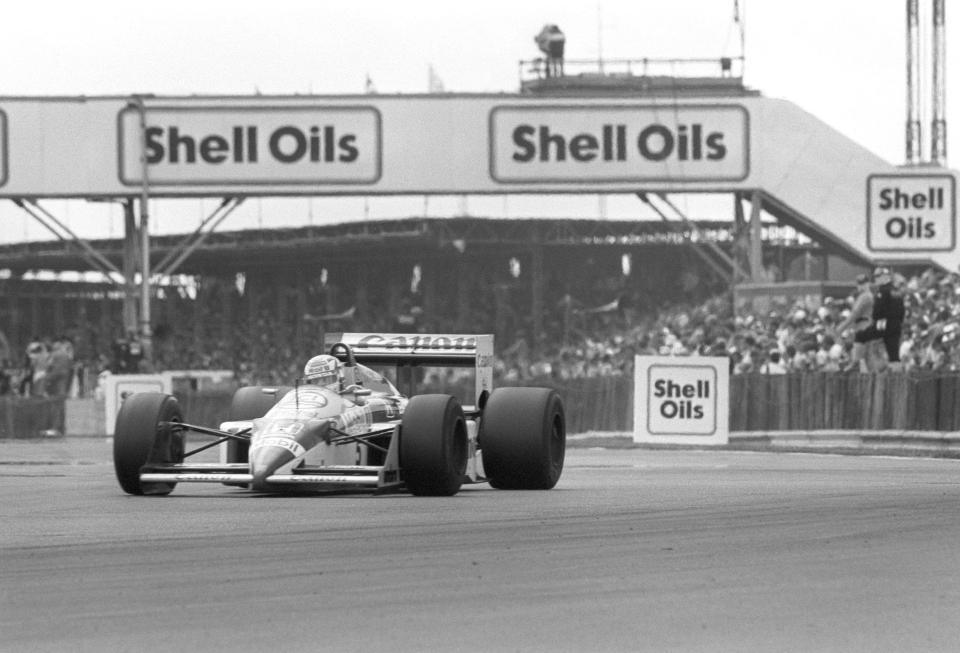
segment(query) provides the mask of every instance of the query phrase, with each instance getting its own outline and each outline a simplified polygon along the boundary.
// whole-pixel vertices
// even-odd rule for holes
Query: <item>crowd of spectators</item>
[[[812,298],[776,303],[761,313],[742,308],[736,312],[729,294],[719,295],[698,303],[678,303],[651,314],[633,307],[627,309],[615,304],[605,311],[583,314],[577,338],[546,351],[546,355],[534,362],[525,343],[507,348],[499,364],[505,377],[519,379],[546,375],[562,379],[599,377],[631,374],[634,355],[705,356],[727,356],[734,374],[757,372],[774,374],[805,371],[852,372],[859,369],[851,359],[853,331],[838,332],[837,328],[849,312],[855,296],[843,298]],[[929,270],[907,277],[895,274],[894,285],[905,299],[906,312],[900,349],[903,370],[960,371],[960,274]],[[871,344],[878,359],[886,356],[879,341]]]
[[[75,361],[74,343],[71,338],[65,335],[61,335],[54,338],[33,337],[26,347],[19,364],[13,362],[5,336],[0,344],[6,354],[0,373],[0,396],[14,396],[44,398],[61,398],[71,396],[78,396],[83,393],[82,376],[82,366]]]

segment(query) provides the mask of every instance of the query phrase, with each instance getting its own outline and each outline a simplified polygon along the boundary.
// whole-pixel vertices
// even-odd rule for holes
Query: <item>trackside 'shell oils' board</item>
[[[729,360],[724,357],[681,357],[637,356],[635,360],[634,441],[641,442],[680,443],[693,444],[727,444],[729,431],[728,405],[729,385]]]

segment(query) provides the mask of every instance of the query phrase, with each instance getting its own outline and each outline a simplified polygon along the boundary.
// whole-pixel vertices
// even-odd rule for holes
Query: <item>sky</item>
[[[519,87],[519,61],[540,56],[532,38],[545,23],[555,23],[565,32],[567,59],[715,58],[745,56],[744,83],[766,96],[790,100],[895,165],[904,162],[906,39],[904,0],[652,0],[482,0],[333,1],[167,0],[159,4],[89,0],[78,2],[16,0],[3,8],[4,37],[0,40],[0,95],[215,94],[363,94],[368,77],[379,93],[426,93],[431,66],[448,92],[516,92]],[[318,224],[334,215],[354,219],[416,215],[487,214],[522,215],[546,204],[536,198],[419,198],[252,200],[223,223],[221,230]],[[117,208],[57,200],[43,205],[83,238],[122,236],[122,219]],[[217,201],[169,200],[152,207],[154,233],[189,233],[216,207]],[[633,216],[641,210],[635,197],[563,197],[545,206],[557,215]],[[0,202],[0,242],[45,239],[53,236],[8,201]],[[960,70],[960,47],[951,47],[950,36],[959,19],[947,11],[948,153],[960,158],[960,112],[951,101],[950,72]],[[927,33],[932,0],[920,0],[921,30]],[[682,205],[694,215],[703,209],[690,204]],[[733,21],[735,4],[739,6],[740,26]]]

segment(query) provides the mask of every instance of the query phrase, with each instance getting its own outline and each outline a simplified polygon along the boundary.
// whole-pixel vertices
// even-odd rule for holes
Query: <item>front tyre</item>
[[[142,483],[140,479],[141,468],[148,463],[163,464],[183,462],[184,453],[184,433],[171,423],[183,422],[182,412],[176,397],[160,393],[136,393],[125,399],[118,414],[114,431],[113,452],[115,472],[120,485],[125,492],[135,495],[165,495],[170,493],[177,484],[172,482],[160,482]]]
[[[461,405],[454,396],[440,394],[417,395],[410,399],[403,415],[401,425],[399,459],[402,476],[408,490],[416,496],[452,496],[458,492],[463,482],[466,469],[468,444],[466,423]]]
[[[565,454],[565,418],[562,402],[556,391],[548,388],[497,388],[490,396],[483,411],[478,442],[481,451],[484,471],[493,487],[499,489],[551,489],[556,485],[562,472]]]

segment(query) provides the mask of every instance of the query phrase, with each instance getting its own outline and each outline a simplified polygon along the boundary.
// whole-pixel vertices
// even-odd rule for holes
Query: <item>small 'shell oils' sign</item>
[[[675,366],[653,365],[648,368],[648,429],[651,434],[676,434],[709,435],[715,432],[717,427],[717,370],[711,366]]]
[[[956,212],[955,179],[950,175],[871,175],[868,179],[867,232],[868,248],[874,251],[904,252],[919,251],[953,251],[956,241]]]

